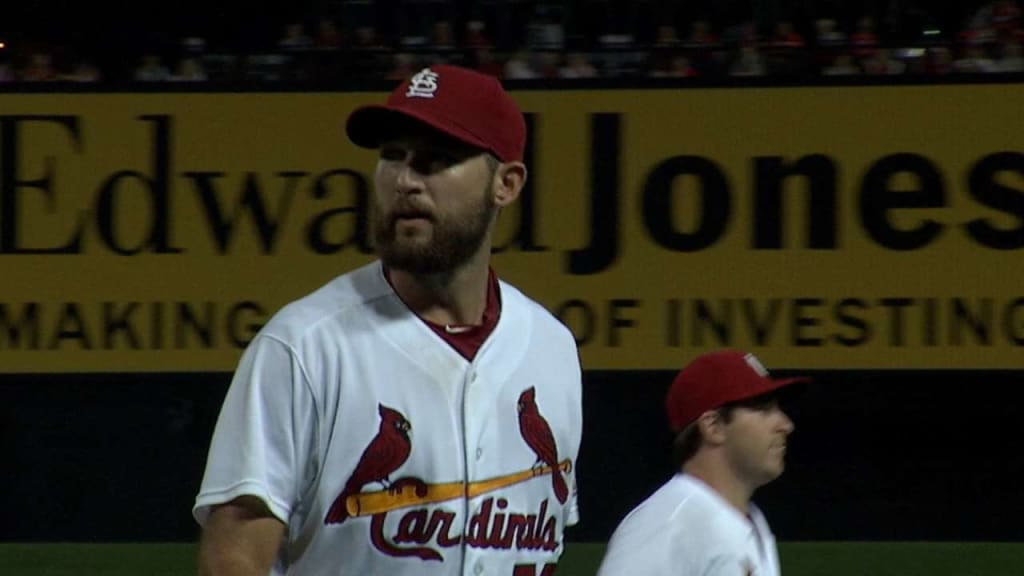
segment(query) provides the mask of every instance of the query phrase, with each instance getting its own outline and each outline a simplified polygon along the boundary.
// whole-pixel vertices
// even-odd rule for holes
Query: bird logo
[[[408,459],[411,449],[410,436],[411,424],[403,414],[393,409],[378,403],[378,412],[381,419],[379,429],[376,435],[364,450],[353,472],[342,491],[332,504],[325,519],[325,524],[334,524],[344,522],[349,516],[346,506],[346,500],[350,495],[359,493],[365,485],[371,482],[378,482],[386,488],[390,488],[389,476]]]
[[[536,455],[537,459],[534,465],[545,464],[550,467],[554,493],[559,502],[564,504],[568,496],[568,488],[559,467],[557,448],[553,434],[547,421],[539,412],[535,399],[535,388],[531,386],[520,394],[517,405],[519,426],[521,434],[526,443]]]

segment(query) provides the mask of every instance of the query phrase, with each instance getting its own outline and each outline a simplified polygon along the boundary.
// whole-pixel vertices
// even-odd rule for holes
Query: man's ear
[[[726,435],[725,422],[721,414],[718,410],[710,410],[705,412],[698,418],[697,423],[700,429],[704,441],[712,445],[719,445],[724,443]]]
[[[516,161],[516,162],[501,163],[495,171],[494,180],[494,194],[495,204],[500,208],[510,205],[517,200],[528,176],[527,170],[524,164]]]

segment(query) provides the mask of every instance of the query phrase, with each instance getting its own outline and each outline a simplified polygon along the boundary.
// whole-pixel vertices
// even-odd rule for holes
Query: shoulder
[[[685,519],[689,513],[688,496],[686,492],[682,490],[679,481],[679,476],[674,476],[628,513],[621,523],[617,531],[618,535],[637,531],[642,534],[642,538],[662,538],[671,537],[667,532],[673,532]]]
[[[712,547],[714,543],[731,539],[734,532],[733,528],[736,512],[727,508],[713,495],[709,493],[710,489],[695,479],[685,474],[677,474],[654,493],[644,504],[647,516],[657,518],[664,524],[667,533],[677,535],[681,542],[689,542],[698,549],[704,549]]]
[[[499,280],[502,301],[503,313],[525,314],[530,316],[533,331],[548,335],[552,338],[567,344],[572,344],[575,348],[575,340],[570,330],[543,306],[526,295],[514,286],[502,280]]]
[[[676,488],[679,494],[683,495],[687,504],[685,510],[687,515],[707,527],[707,536],[719,539],[725,535],[734,533],[739,526],[741,528],[747,524],[741,518],[741,514],[729,505],[719,493],[699,479],[688,474],[681,474],[676,476]]]
[[[390,286],[384,278],[379,261],[375,261],[362,267],[338,276],[311,293],[285,305],[275,314],[260,331],[260,335],[278,340],[287,345],[297,347],[312,334],[319,332],[327,324],[334,325],[351,322],[353,316],[358,316],[375,302],[394,294]]]
[[[688,501],[688,494],[681,488],[678,476],[674,476],[628,513],[613,533],[599,574],[617,575],[629,573],[638,574],[668,574],[691,573],[692,568],[699,565],[703,552],[693,536],[704,529],[692,518],[692,503]]]

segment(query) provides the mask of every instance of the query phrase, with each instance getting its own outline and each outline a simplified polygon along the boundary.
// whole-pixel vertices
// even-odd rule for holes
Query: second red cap
[[[679,432],[696,420],[706,411],[713,410],[730,403],[751,399],[795,383],[808,381],[805,377],[778,379],[771,378],[767,370],[753,354],[735,350],[722,350],[704,354],[698,357],[677,374],[667,394],[666,409],[670,425],[674,431]]]

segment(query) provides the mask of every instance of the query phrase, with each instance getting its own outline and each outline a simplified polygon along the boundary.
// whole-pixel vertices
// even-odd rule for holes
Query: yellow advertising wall
[[[676,369],[698,352],[727,345],[754,350],[768,366],[796,368],[1024,368],[1024,159],[1024,85],[939,86],[515,92],[533,125],[529,207],[504,213],[495,269],[561,317],[576,332],[585,369]],[[0,372],[231,371],[245,343],[276,308],[371,258],[365,232],[374,154],[348,144],[341,127],[349,109],[384,97],[373,93],[185,93],[177,94],[0,94]]]

